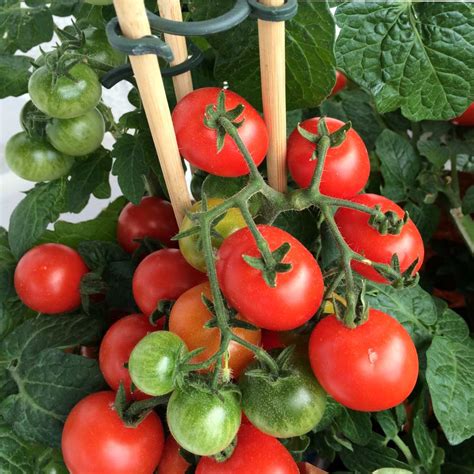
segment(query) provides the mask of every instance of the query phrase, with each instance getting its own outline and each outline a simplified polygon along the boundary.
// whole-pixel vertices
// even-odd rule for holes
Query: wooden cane
[[[165,41],[169,44],[173,52],[174,58],[173,62],[171,64],[172,66],[183,62],[188,58],[187,46],[185,37],[168,34],[164,34]],[[180,0],[158,0],[158,5],[160,16],[167,19],[178,21],[183,21]],[[179,102],[182,98],[193,90],[193,86],[191,73],[189,71],[173,77],[173,83],[177,101]]]
[[[168,104],[158,61],[156,55],[142,55],[140,56],[130,56],[130,60],[153,139],[178,225],[180,224],[184,216],[186,209],[190,208],[191,202],[189,191],[187,186]],[[147,17],[143,0],[114,0],[114,5],[122,33],[128,38],[137,39],[151,34],[150,26]]]
[[[276,22],[264,21],[259,19],[258,23],[262,96],[264,117],[269,133],[270,142],[267,157],[267,166],[269,183],[275,189],[281,192],[285,192],[287,188],[286,153],[287,144],[286,131],[286,99],[285,78],[286,74],[285,65],[285,21]],[[281,6],[285,0],[259,0],[263,4],[269,6]]]

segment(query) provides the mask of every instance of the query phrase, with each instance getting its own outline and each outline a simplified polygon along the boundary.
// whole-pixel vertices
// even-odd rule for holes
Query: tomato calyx
[[[168,323],[171,311],[176,300],[159,300],[156,309],[149,315],[149,320],[152,325],[157,326],[159,321],[164,317],[163,329],[167,330],[168,326]]]
[[[126,426],[133,428],[137,427],[156,406],[168,404],[169,395],[161,396],[133,402],[127,401],[126,391],[122,382],[120,385],[117,391],[114,403],[114,407],[117,413]]]
[[[380,205],[376,205],[374,208],[377,212],[370,215],[369,221],[369,225],[376,229],[380,234],[385,235],[389,234],[392,235],[398,235],[402,230],[404,225],[409,221],[409,215],[406,211],[401,219],[396,212],[392,211],[382,212]]]
[[[230,444],[222,451],[212,456],[212,457],[216,462],[220,463],[224,462],[231,457],[234,452],[237,445],[238,437],[238,435],[236,435]]]
[[[46,124],[49,122],[50,118],[36,107],[31,100],[23,106],[20,117],[22,127],[29,136],[33,138],[44,138],[46,135]]]
[[[143,258],[152,253],[158,250],[169,248],[159,240],[155,238],[149,237],[145,237],[140,239],[133,239],[133,242],[138,242],[139,246],[133,253],[132,260],[138,264]]]
[[[294,360],[296,345],[290,345],[282,350],[274,359],[278,370],[277,372],[273,371],[263,362],[257,358],[256,367],[246,371],[244,376],[262,378],[266,379],[270,382],[280,380],[285,377],[292,375],[292,361]]]

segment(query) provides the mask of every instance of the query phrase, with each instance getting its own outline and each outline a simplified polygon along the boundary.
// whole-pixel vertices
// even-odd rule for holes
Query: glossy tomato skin
[[[178,228],[172,207],[170,202],[157,197],[150,196],[142,198],[141,202],[137,206],[130,202],[124,207],[119,216],[117,230],[117,239],[122,248],[129,253],[133,253],[141,245],[134,240],[148,237],[156,239],[168,247],[177,247],[178,243],[170,239],[178,233]]]
[[[395,235],[391,234],[383,235],[369,224],[369,214],[359,211],[340,207],[335,215],[335,220],[342,235],[350,248],[371,260],[378,263],[390,264],[392,255],[396,253],[399,259],[401,272],[405,272],[417,257],[418,261],[413,273],[417,272],[423,263],[424,255],[424,247],[422,238],[417,228],[411,219],[404,225],[400,234]],[[361,194],[350,199],[350,201],[372,207],[378,204],[383,212],[394,211],[401,219],[404,215],[404,211],[392,201],[382,196],[371,194]],[[378,271],[366,264],[356,261],[352,261],[352,268],[366,278],[379,283],[387,283],[386,279]]]
[[[206,276],[202,273],[190,266],[185,260],[179,250],[175,249],[163,249],[152,253],[145,258],[138,266],[133,277],[132,286],[134,298],[142,313],[148,316],[156,309],[157,305],[160,300],[175,300],[183,293],[190,288],[206,280]]]
[[[175,388],[175,378],[177,366],[182,354],[186,352],[186,348],[184,343],[176,334],[166,331],[156,331],[147,335],[138,342],[131,352],[128,365],[131,379],[135,386],[148,395],[159,396],[169,393]]]
[[[68,72],[71,77],[61,76],[53,83],[52,73],[47,66],[43,66],[37,69],[31,76],[29,80],[28,91],[33,102],[37,108],[50,117],[65,119],[76,117],[83,114],[92,109],[99,103],[102,91],[100,83],[96,74],[90,67],[83,63],[79,63],[72,67]]]
[[[418,359],[416,349],[410,335],[397,320],[378,310],[370,309],[368,320],[354,329],[347,328],[333,315],[327,317],[317,324],[310,338],[309,351],[311,366],[316,377],[328,394],[340,403],[349,408],[360,411],[376,411],[389,409],[403,402],[414,388],[418,374]]]
[[[62,451],[65,463],[71,474],[87,474],[96,473],[119,474],[152,474],[160,460],[164,443],[164,436],[161,421],[155,412],[150,412],[140,424],[134,428],[125,426],[114,408],[115,393],[110,391],[105,391],[91,394],[79,402],[73,409],[67,417],[62,436]]]
[[[260,366],[257,362],[251,364],[239,380],[239,384],[242,394],[242,408],[249,421],[256,427],[266,434],[279,438],[286,438],[304,435],[315,427],[322,417],[326,404],[326,394],[314,376],[308,361],[293,355],[291,359],[291,363],[286,370],[282,372],[277,380],[248,376],[247,372]]]
[[[167,422],[172,435],[179,445],[192,453],[203,456],[211,456],[227,448],[234,438],[239,428],[241,421],[241,411],[238,394],[234,391],[223,389],[216,393],[200,388],[189,386],[184,390],[177,388],[172,394],[167,407]]]
[[[49,141],[59,152],[72,156],[83,156],[92,153],[101,145],[105,132],[105,123],[101,113],[95,108],[82,115],[69,119],[53,119],[46,127],[46,133]]]
[[[347,83],[347,79],[345,75],[341,72],[336,70],[336,82],[334,87],[332,91],[331,90],[331,95],[335,95],[336,94],[346,87]]]
[[[139,341],[149,333],[158,329],[154,326],[141,314],[131,314],[120,319],[111,326],[106,333],[101,343],[99,354],[99,363],[100,369],[106,381],[112,390],[117,391],[121,382],[123,384],[128,397],[132,397],[131,390],[131,381],[129,371],[125,365],[129,362],[130,354]],[[133,394],[133,398],[140,399],[144,398],[144,394],[136,389]]]
[[[177,335],[183,340],[190,351],[203,347],[205,350],[192,359],[190,363],[198,363],[206,360],[217,352],[220,346],[220,330],[216,328],[205,328],[204,325],[211,319],[211,315],[202,301],[201,295],[203,294],[212,301],[212,296],[209,283],[206,282],[188,290],[179,297],[172,309],[169,320],[169,330]],[[232,341],[229,346],[229,358],[228,363],[234,377],[238,377],[242,371],[253,359],[253,353],[239,344]],[[233,333],[256,346],[260,343],[261,335],[260,329],[255,331],[241,328],[234,328]]]
[[[223,148],[218,154],[216,142],[217,131],[204,126],[204,119],[207,106],[217,103],[217,98],[222,89],[211,87],[195,90],[184,97],[176,106],[172,115],[179,148],[183,157],[196,167],[209,173],[220,176],[229,177],[235,177],[249,174],[249,169],[242,155],[231,138],[227,134]],[[256,165],[260,165],[267,153],[269,140],[267,129],[263,120],[257,111],[246,100],[230,90],[225,90],[226,104],[226,110],[234,109],[238,104],[243,104],[245,108],[238,120],[245,119],[244,123],[238,130],[239,135],[249,151]]]
[[[83,259],[75,250],[61,244],[48,243],[36,246],[29,250],[20,260],[15,270],[14,279],[15,289],[19,297],[24,304],[35,311],[48,314],[53,314],[71,311],[77,308],[81,304],[80,287],[81,279],[88,271]]]
[[[68,174],[69,171],[74,163],[74,158],[60,152],[54,148],[45,140],[31,137],[25,132],[19,132],[10,138],[6,145],[5,156],[8,165],[12,172],[24,179],[35,182],[48,181],[57,179]]]
[[[196,474],[299,474],[298,468],[290,453],[278,440],[261,432],[250,424],[242,424],[239,430],[235,449],[230,458],[223,462],[219,463],[212,458],[206,457],[201,458],[197,467]]]
[[[239,229],[245,227],[246,223],[239,208],[230,208],[223,217],[213,228],[222,238],[212,237],[212,245],[214,249],[218,249],[224,239]],[[179,246],[182,253],[187,262],[195,268],[206,273],[206,264],[203,251],[200,247],[200,242],[199,235],[196,234],[191,236],[183,238],[179,240]],[[182,222],[180,230],[182,232],[190,229],[196,225],[188,216],[185,216]],[[212,209],[225,201],[219,198],[208,198],[207,203],[208,209]],[[201,200],[192,206],[189,212],[200,212],[202,208]]]
[[[309,251],[295,238],[281,229],[266,225],[259,225],[258,228],[268,243],[271,251],[275,250],[287,241],[292,248],[283,259],[283,263],[289,263],[293,266],[290,271],[277,274],[276,287],[272,288],[265,283],[260,270],[253,268],[243,260],[242,255],[257,257],[261,256],[249,228],[245,228],[236,232],[226,239],[219,250],[216,267],[220,285],[224,295],[228,301],[242,316],[255,325],[264,329],[283,331],[293,329],[302,325],[314,315],[321,303],[323,291],[323,280],[319,265]]]
[[[354,196],[362,190],[368,181],[370,170],[370,163],[368,153],[364,143],[355,130],[351,129],[347,132],[346,138],[342,144],[336,147],[332,147],[328,150],[323,170],[320,187],[320,192],[324,195],[339,198],[346,198]],[[317,159],[311,160],[316,146],[305,138],[295,129],[291,134],[288,141],[287,158],[289,170],[293,178],[300,188],[308,188],[317,164]],[[316,134],[320,118],[316,117],[302,122],[299,126],[310,132]],[[345,124],[337,119],[326,117],[326,123],[330,133],[334,132]]]
[[[474,125],[474,103],[472,103],[460,116],[452,120],[452,121],[455,125],[459,125],[467,127],[473,127]]]
[[[162,456],[158,467],[157,474],[186,474],[187,469],[190,465],[180,454],[180,447],[170,434],[166,439]]]

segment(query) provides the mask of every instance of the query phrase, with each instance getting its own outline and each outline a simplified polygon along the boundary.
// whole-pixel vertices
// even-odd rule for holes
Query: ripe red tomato
[[[333,315],[327,317],[317,324],[310,338],[309,349],[310,362],[314,373],[321,385],[335,400],[349,408],[361,411],[377,411],[391,408],[401,403],[408,397],[415,385],[418,374],[418,361],[416,349],[409,334],[397,320],[378,310],[370,309],[368,320],[354,329],[347,328]]]
[[[117,391],[121,382],[124,384],[127,395],[131,396],[131,381],[128,369],[124,365],[129,362],[130,355],[136,344],[150,332],[158,330],[158,326],[153,326],[146,317],[141,314],[131,314],[115,322],[107,331],[101,343],[99,354],[99,361],[100,369],[108,385],[115,391]],[[136,388],[133,394],[133,398],[141,399],[148,397]]]
[[[209,457],[202,457],[199,462],[197,467],[196,474],[298,474],[299,472],[297,465],[288,451],[278,440],[261,432],[250,424],[242,424],[237,435],[237,444],[231,456],[225,461],[220,463]]]
[[[473,127],[474,125],[474,101],[460,116],[452,120],[452,121],[455,125],[459,125],[469,127]]]
[[[14,274],[14,283],[17,294],[24,304],[35,311],[48,314],[54,314],[71,311],[77,308],[81,304],[80,287],[81,278],[87,273],[88,269],[80,255],[74,250],[62,244],[49,243],[37,246],[29,250],[19,261]]]
[[[413,273],[417,272],[423,263],[424,253],[423,240],[417,228],[410,218],[399,235],[390,234],[382,235],[373,227],[369,223],[369,215],[361,211],[340,207],[335,215],[335,220],[342,235],[350,248],[376,263],[389,264],[393,254],[397,254],[399,259],[401,272],[405,272],[417,257],[418,261]],[[371,194],[361,194],[350,199],[350,201],[372,207],[378,204],[383,212],[394,211],[401,219],[404,215],[404,211],[392,201],[382,196]],[[356,261],[352,261],[352,268],[366,278],[379,283],[387,283],[386,279],[377,271],[369,265]]]
[[[198,363],[206,360],[217,352],[220,346],[220,330],[216,328],[205,328],[204,325],[211,319],[211,315],[201,299],[202,293],[212,301],[210,285],[206,282],[188,290],[179,297],[172,309],[169,320],[169,330],[177,335],[183,340],[190,351],[202,347],[206,349],[192,359],[191,363]],[[253,360],[254,354],[238,343],[231,342],[229,346],[229,366],[234,376],[238,377],[245,367]],[[234,328],[232,332],[245,340],[256,345],[260,344],[261,330],[251,330],[240,328]]]
[[[331,96],[336,94],[341,90],[345,88],[347,84],[347,79],[345,75],[341,72],[336,70],[336,82],[331,92]]]
[[[242,254],[257,258],[261,255],[249,228],[243,228],[225,239],[218,252],[217,265],[217,274],[223,294],[232,306],[245,318],[250,322],[261,328],[280,331],[293,329],[303,324],[314,315],[321,303],[323,291],[323,280],[319,265],[309,251],[295,238],[281,229],[266,225],[258,225],[272,252],[286,242],[290,244],[290,250],[284,258],[282,263],[289,263],[293,266],[290,271],[277,274],[276,287],[269,287],[264,280],[261,272],[244,261]]]
[[[175,300],[183,293],[190,288],[202,282],[206,281],[206,275],[195,269],[190,265],[186,261],[178,249],[163,249],[152,253],[145,258],[138,266],[134,274],[132,283],[133,293],[136,302],[142,313],[148,316],[156,309],[157,305],[160,300]]]
[[[206,127],[204,120],[207,106],[216,104],[218,96],[222,89],[211,87],[195,90],[187,95],[178,103],[173,112],[173,122],[180,151],[183,157],[196,167],[214,175],[229,177],[235,177],[249,174],[249,169],[240,151],[230,136],[226,136],[223,148],[218,154],[216,140],[217,134],[216,130]],[[244,119],[244,124],[237,130],[257,166],[262,162],[267,152],[269,143],[268,132],[263,120],[257,111],[246,100],[230,90],[225,90],[226,104],[226,110],[234,109],[237,105],[242,104],[245,108],[238,120]]]
[[[190,465],[179,453],[180,447],[170,434],[166,440],[162,456],[158,467],[157,474],[186,474],[187,470]]]
[[[336,147],[331,147],[327,153],[321,180],[320,191],[323,195],[339,198],[346,198],[354,196],[362,190],[366,184],[370,173],[370,163],[368,153],[363,141],[354,129],[349,129],[343,143]],[[288,141],[287,158],[289,170],[293,178],[300,188],[306,188],[310,185],[317,163],[317,159],[312,160],[316,145],[305,138],[295,129],[291,134]],[[299,126],[316,135],[320,118],[316,117],[302,122]],[[344,125],[342,121],[327,117],[326,122],[329,132],[334,132]]]
[[[71,474],[87,474],[96,473],[119,474],[152,474],[160,461],[164,443],[164,436],[161,422],[157,414],[151,411],[137,427],[127,427],[120,418],[114,408],[115,393],[109,391],[93,393],[80,401],[69,414],[66,420],[62,437],[62,451],[65,463]]]
[[[120,214],[118,221],[117,232],[117,240],[124,250],[131,253],[138,248],[140,244],[135,240],[147,237],[156,239],[168,247],[177,247],[179,243],[169,240],[178,233],[178,228],[171,204],[169,202],[157,197],[144,197],[138,205],[130,203],[126,205]]]

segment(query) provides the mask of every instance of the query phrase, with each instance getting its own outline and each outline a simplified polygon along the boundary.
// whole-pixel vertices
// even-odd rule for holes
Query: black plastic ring
[[[252,16],[256,17],[261,20],[273,22],[287,21],[292,19],[297,13],[298,9],[298,4],[297,0],[286,0],[284,4],[280,6],[267,6],[261,3],[257,0],[247,0],[249,5],[252,9]]]

